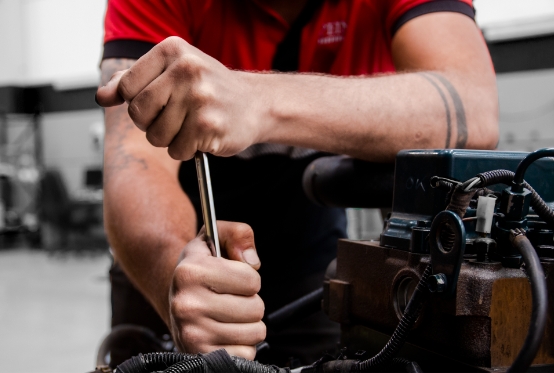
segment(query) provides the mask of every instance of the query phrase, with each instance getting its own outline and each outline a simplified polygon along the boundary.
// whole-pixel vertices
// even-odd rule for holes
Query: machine
[[[554,210],[554,149],[543,149],[532,153],[460,150],[406,150],[398,154],[394,170],[386,165],[376,165],[344,157],[321,158],[312,163],[304,175],[304,187],[310,198],[321,204],[346,207],[385,207],[393,189],[392,205],[379,240],[371,241],[340,240],[337,258],[330,266],[322,288],[266,317],[268,327],[286,324],[321,306],[330,319],[341,324],[341,353],[337,356],[325,356],[310,366],[295,368],[292,372],[339,372],[362,371],[421,372],[554,372]],[[263,365],[228,355],[221,350],[205,355],[158,353],[140,355],[118,366],[116,372],[287,372],[291,369]]]

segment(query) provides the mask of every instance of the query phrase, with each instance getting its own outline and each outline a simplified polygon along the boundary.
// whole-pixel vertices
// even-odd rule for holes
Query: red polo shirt
[[[104,58],[139,58],[155,44],[170,36],[179,36],[209,55],[217,59],[230,68],[246,70],[269,70],[278,44],[286,35],[289,25],[278,13],[257,0],[167,0],[163,1],[141,0],[109,0],[105,22],[105,43]],[[458,12],[473,17],[472,0],[326,0],[303,29],[300,44],[299,71],[327,73],[337,75],[356,75],[382,73],[394,71],[391,53],[391,41],[394,34],[403,24],[413,18],[430,12],[449,11]]]

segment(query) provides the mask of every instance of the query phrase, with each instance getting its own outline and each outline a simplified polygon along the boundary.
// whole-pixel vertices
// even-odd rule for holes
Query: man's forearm
[[[144,138],[144,134],[135,127],[127,113],[127,105],[106,109],[106,133],[104,166],[105,218],[105,227],[116,258],[132,281],[153,305],[164,320],[168,323],[168,298],[170,282],[181,251],[187,242],[196,236],[196,219],[193,207],[177,181],[178,162],[168,158],[166,150],[153,148]],[[129,67],[132,61],[122,63],[115,60],[103,62],[103,82],[107,81],[113,72]]]
[[[305,74],[262,74],[250,75],[255,85],[269,97],[268,102],[267,124],[262,141],[286,144],[318,149],[340,154],[345,154],[364,159],[389,162],[399,150],[413,148],[494,148],[497,140],[496,93],[493,79],[480,80],[478,76],[432,72],[416,72],[375,77],[345,78]]]

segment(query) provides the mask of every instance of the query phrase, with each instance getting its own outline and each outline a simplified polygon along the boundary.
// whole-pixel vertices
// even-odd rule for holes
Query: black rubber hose
[[[117,368],[117,373],[149,373],[162,371],[166,373],[193,373],[197,372],[200,373],[204,372],[205,359],[200,355],[169,352],[163,353],[156,353],[140,354],[120,364]],[[231,356],[231,359],[241,373],[282,373],[287,372],[287,368],[280,368],[273,366],[261,364],[255,361],[251,361],[241,357]]]
[[[309,164],[304,172],[302,183],[305,194],[311,201],[319,205],[330,207],[357,207],[362,208],[366,207],[373,208],[384,207],[389,208],[392,204],[394,184],[394,163],[386,164],[368,162],[344,156],[320,157]]]
[[[231,356],[231,358],[239,370],[243,373],[283,373],[289,371],[285,368],[279,368],[275,366],[261,364],[255,361],[251,361],[244,358],[235,356]]]
[[[542,266],[534,248],[528,239],[525,235],[525,231],[519,229],[511,231],[510,240],[515,248],[521,252],[526,268],[527,273],[531,284],[532,296],[532,309],[531,320],[526,338],[524,344],[515,360],[507,372],[526,372],[530,366],[538,351],[541,343],[547,322],[548,296],[545,278]]]
[[[523,181],[523,186],[531,192],[531,205],[538,216],[551,226],[554,226],[554,211],[527,182]],[[514,172],[507,170],[500,170],[491,171],[485,172],[478,175],[481,180],[479,187],[483,187],[501,183],[508,185],[513,185],[515,174]]]
[[[418,317],[423,306],[424,301],[429,293],[427,285],[427,280],[432,270],[431,265],[428,265],[419,281],[413,294],[397,327],[389,340],[382,350],[375,356],[367,360],[358,363],[354,365],[354,371],[371,371],[372,369],[389,363],[398,352],[405,342],[410,331]]]
[[[197,355],[169,352],[158,352],[156,353],[140,354],[125,361],[117,367],[117,373],[149,373],[153,371],[161,371],[177,363],[187,360],[197,358]]]
[[[278,331],[299,321],[311,315],[320,310],[324,292],[323,287],[317,289],[288,304],[266,316],[265,320],[267,327],[273,330]]]
[[[206,364],[205,360],[200,357],[195,358],[179,362],[162,371],[164,373],[204,373]]]
[[[527,169],[533,162],[541,158],[548,157],[554,157],[554,148],[543,148],[535,151],[526,156],[520,163],[517,168],[514,179],[514,184],[515,188],[511,189],[515,192],[520,192],[523,190],[524,176]]]

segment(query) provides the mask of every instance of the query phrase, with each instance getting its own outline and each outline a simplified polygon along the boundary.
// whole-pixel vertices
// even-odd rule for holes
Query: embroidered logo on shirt
[[[344,38],[345,33],[347,28],[347,23],[344,21],[336,21],[332,22],[328,22],[323,25],[319,33],[318,44],[329,44],[341,42]]]

